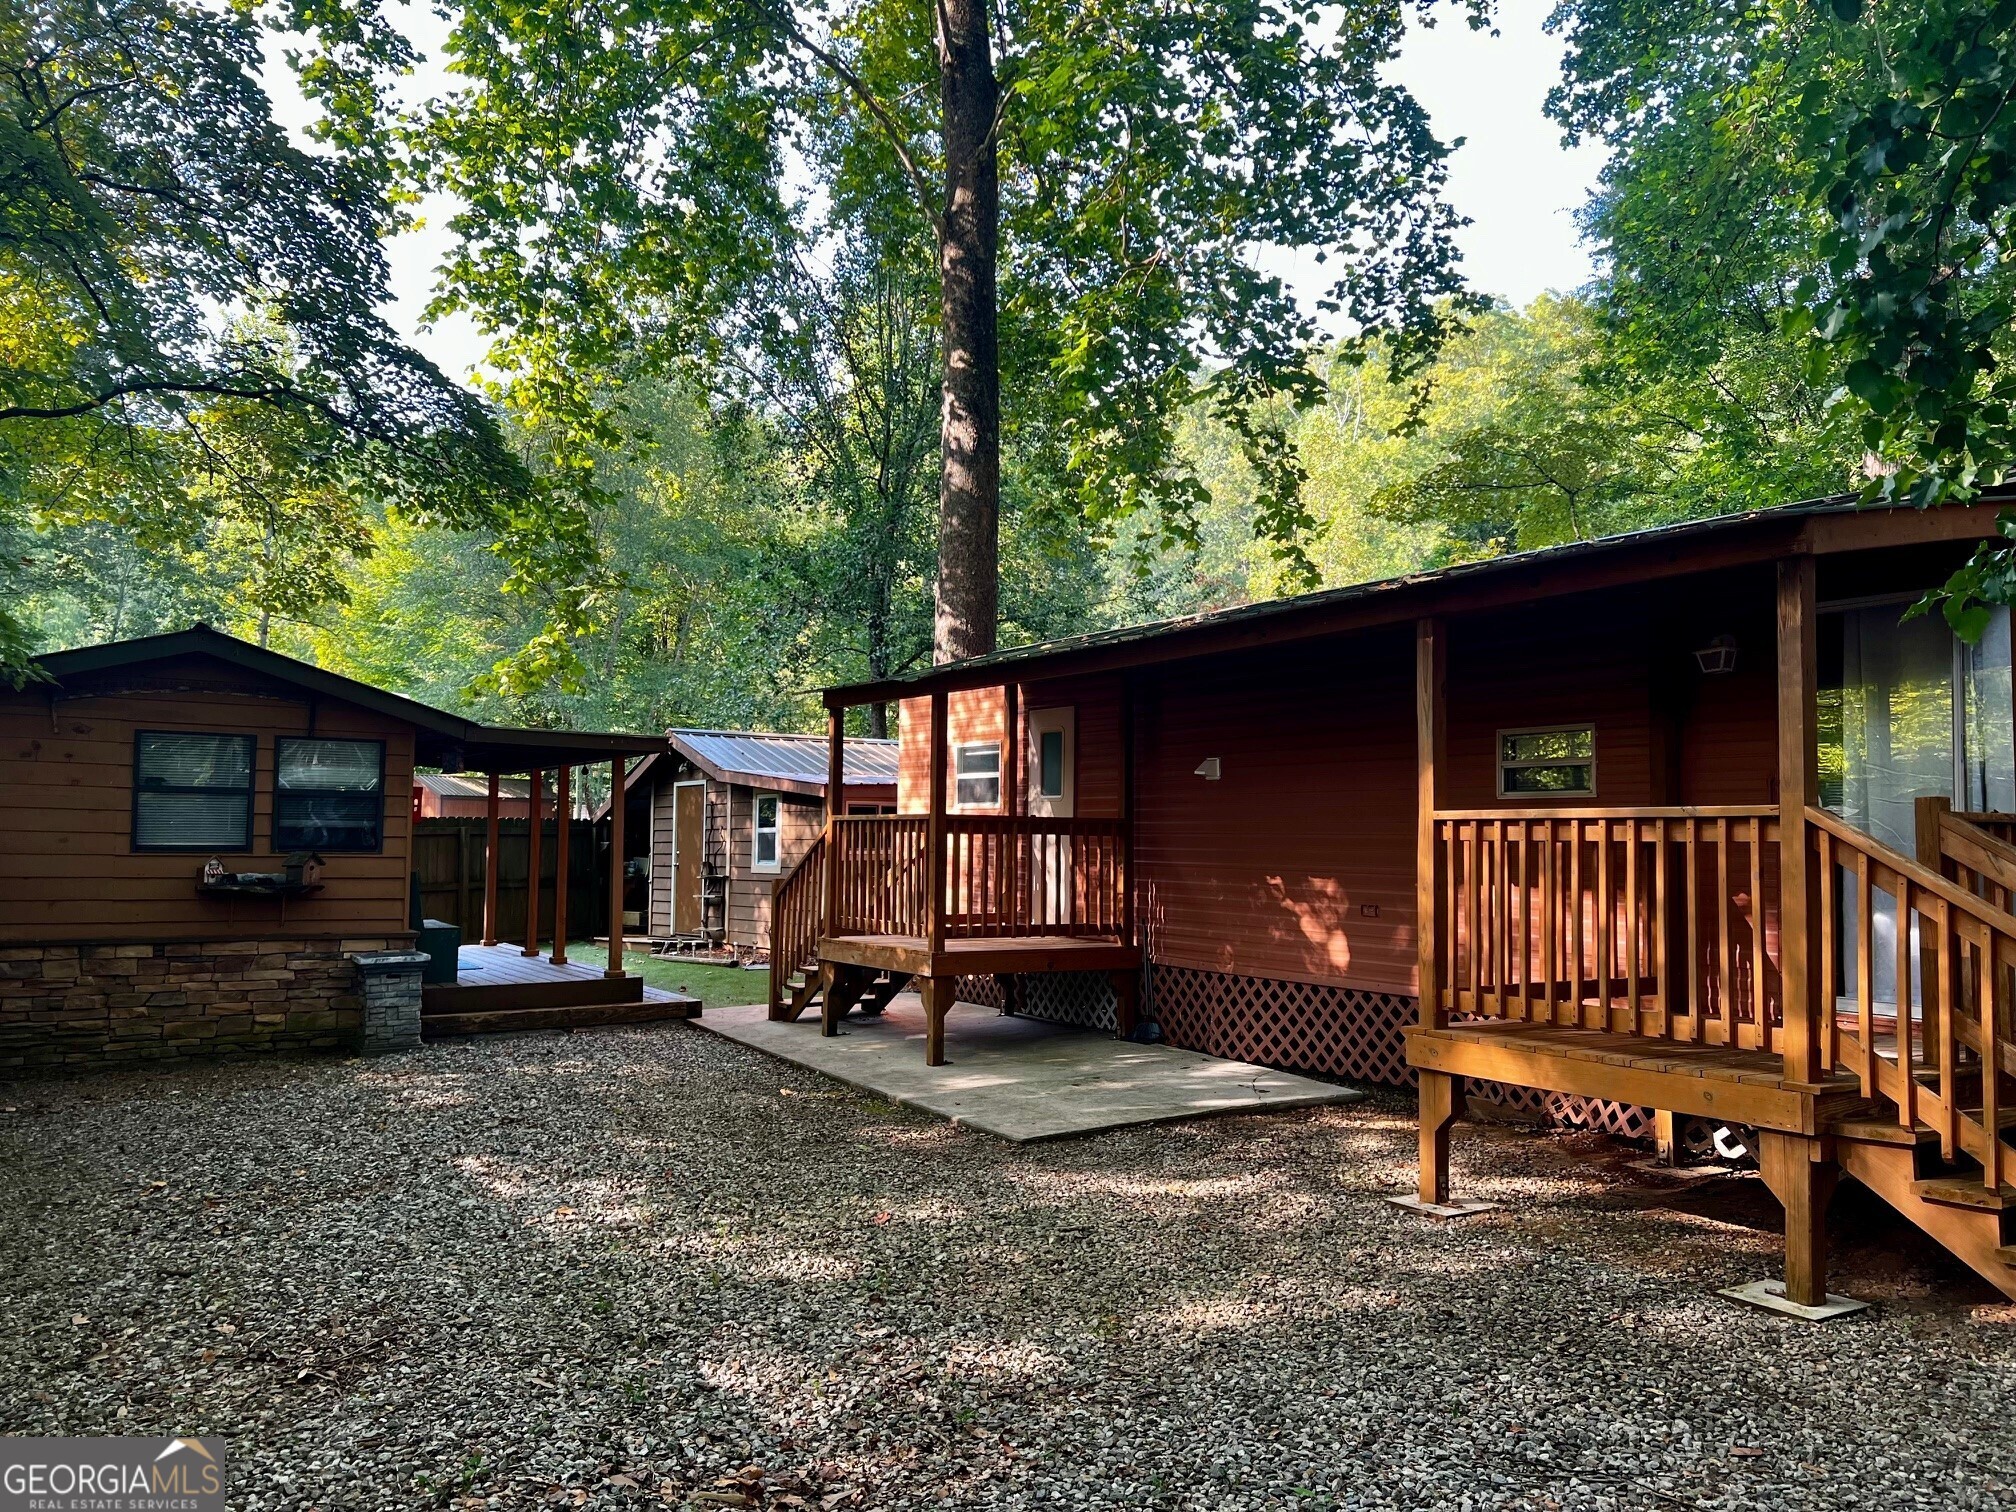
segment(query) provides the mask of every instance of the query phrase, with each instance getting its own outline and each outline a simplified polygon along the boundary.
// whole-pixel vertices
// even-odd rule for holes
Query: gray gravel
[[[1145,1129],[1049,1146],[1009,1147],[864,1098],[683,1025],[455,1044],[376,1061],[247,1063],[0,1088],[0,1427],[12,1433],[219,1433],[233,1446],[237,1509],[546,1506],[1192,1508],[2011,1507],[2016,1496],[2016,1312],[1895,1225],[1863,1223],[1844,1278],[1880,1307],[1829,1326],[1796,1325],[1716,1298],[1714,1288],[1771,1273],[1778,1247],[1754,1181],[1685,1188],[1631,1171],[1603,1141],[1498,1128],[1459,1131],[1459,1187],[1507,1203],[1505,1213],[1440,1227],[1377,1200],[1411,1181],[1414,1133],[1402,1102]]]

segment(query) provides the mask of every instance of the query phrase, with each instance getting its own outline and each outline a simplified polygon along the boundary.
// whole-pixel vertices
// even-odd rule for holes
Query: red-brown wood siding
[[[1137,687],[1135,849],[1148,946],[1156,962],[1261,977],[1342,983],[1377,990],[1413,990],[1414,725],[1411,636],[1382,631],[1339,645],[1189,664],[1143,677]],[[1196,775],[1196,767],[1214,755],[1221,762],[1219,781]]]
[[[32,691],[0,700],[0,940],[204,940],[347,935],[365,937],[404,932],[408,926],[413,738],[410,726],[344,703],[228,689],[229,677],[206,672],[207,691],[136,691],[47,702]],[[200,896],[195,885],[206,856],[192,853],[135,853],[130,846],[135,732],[144,728],[256,735],[253,849],[222,856],[229,870],[279,870],[282,858],[271,846],[275,738],[304,735],[370,737],[385,741],[384,848],[380,854],[329,854],[322,893],[286,900]]]

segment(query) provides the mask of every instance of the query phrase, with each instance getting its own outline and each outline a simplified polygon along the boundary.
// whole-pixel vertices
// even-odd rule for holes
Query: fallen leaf
[[[1729,1452],[1731,1457],[1738,1458],[1755,1458],[1762,1457],[1765,1451],[1760,1448],[1747,1446],[1731,1446]]]
[[[71,1319],[72,1324],[76,1326],[81,1326],[88,1325],[91,1321],[88,1315],[80,1313],[73,1315]]]

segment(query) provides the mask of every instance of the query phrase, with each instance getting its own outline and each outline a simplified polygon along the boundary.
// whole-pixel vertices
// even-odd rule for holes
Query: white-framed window
[[[780,832],[781,800],[777,794],[757,794],[753,799],[751,864],[754,871],[773,872],[780,870]]]
[[[1592,795],[1596,792],[1593,725],[1584,724],[1533,729],[1503,730],[1497,733],[1498,794],[1502,798],[1563,795]]]
[[[954,807],[958,809],[994,808],[999,806],[1001,797],[1000,742],[960,744],[954,748]]]

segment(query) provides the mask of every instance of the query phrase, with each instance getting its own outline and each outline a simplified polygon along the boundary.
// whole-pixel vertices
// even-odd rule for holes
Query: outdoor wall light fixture
[[[1204,759],[1194,770],[1194,774],[1202,777],[1208,781],[1216,781],[1221,779],[1221,767],[1220,758],[1213,756]]]
[[[1732,635],[1724,634],[1716,637],[1706,645],[1696,650],[1694,656],[1701,673],[1706,676],[1723,675],[1735,671],[1739,644]]]

